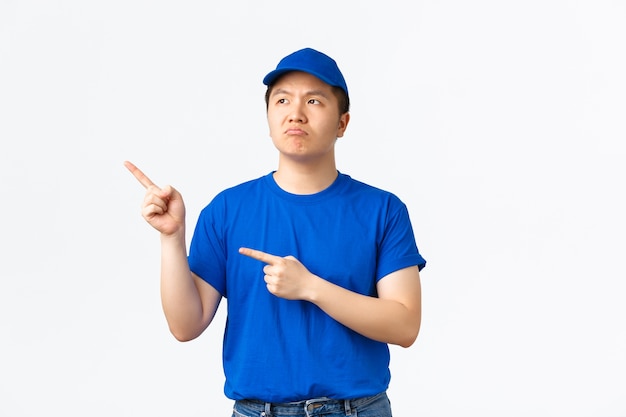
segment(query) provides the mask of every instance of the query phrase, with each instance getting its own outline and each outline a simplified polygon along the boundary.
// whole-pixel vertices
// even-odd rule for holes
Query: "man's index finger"
[[[243,247],[239,249],[239,253],[241,254],[268,264],[274,264],[277,259],[281,258],[258,250]]]
[[[140,169],[130,162],[125,160],[124,164],[125,166],[133,175],[144,187],[144,188],[148,188],[151,186],[155,185]]]

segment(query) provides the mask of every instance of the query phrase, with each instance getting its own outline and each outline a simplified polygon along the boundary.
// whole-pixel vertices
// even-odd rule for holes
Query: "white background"
[[[224,304],[211,328],[194,342],[179,343],[169,334],[161,311],[158,286],[159,244],[157,233],[139,217],[143,189],[121,164],[128,158],[160,184],[174,184],[183,194],[187,205],[189,237],[200,209],[221,189],[274,170],[277,156],[268,136],[261,79],[285,55],[308,45],[334,56],[345,74],[352,98],[352,119],[347,134],[338,143],[338,169],[356,178],[396,193],[408,205],[420,250],[429,262],[423,273],[423,328],[416,344],[408,349],[392,348],[392,382],[389,392],[397,417],[513,416],[626,417],[626,288],[623,262],[626,245],[625,196],[626,80],[626,2],[604,0],[355,2],[330,1],[63,1],[1,0],[0,5],[0,245],[0,416],[228,416],[232,405],[222,392],[221,344]]]

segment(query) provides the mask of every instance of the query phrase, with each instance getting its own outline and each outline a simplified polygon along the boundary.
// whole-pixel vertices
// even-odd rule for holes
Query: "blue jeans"
[[[374,396],[359,398],[351,400],[336,400],[325,398],[321,398],[289,403],[266,403],[261,401],[251,400],[237,400],[234,405],[232,417],[278,417],[282,416],[297,417],[343,417],[347,416],[356,417],[392,417],[390,402],[385,392]]]

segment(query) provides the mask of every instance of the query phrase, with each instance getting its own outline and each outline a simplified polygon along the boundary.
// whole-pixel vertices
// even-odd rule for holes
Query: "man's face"
[[[343,136],[349,120],[349,114],[338,115],[338,101],[330,86],[316,77],[305,72],[291,72],[281,77],[274,85],[269,97],[267,114],[270,133],[274,144],[280,152],[282,156],[303,162],[314,162],[326,158],[334,158],[334,146],[337,138]]]

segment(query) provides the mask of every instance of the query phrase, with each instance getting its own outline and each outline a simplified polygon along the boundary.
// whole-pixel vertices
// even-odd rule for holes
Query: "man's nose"
[[[289,118],[289,121],[295,123],[304,123],[306,122],[306,118],[304,110],[302,107],[304,105],[297,103],[295,104],[294,104],[291,110]]]

